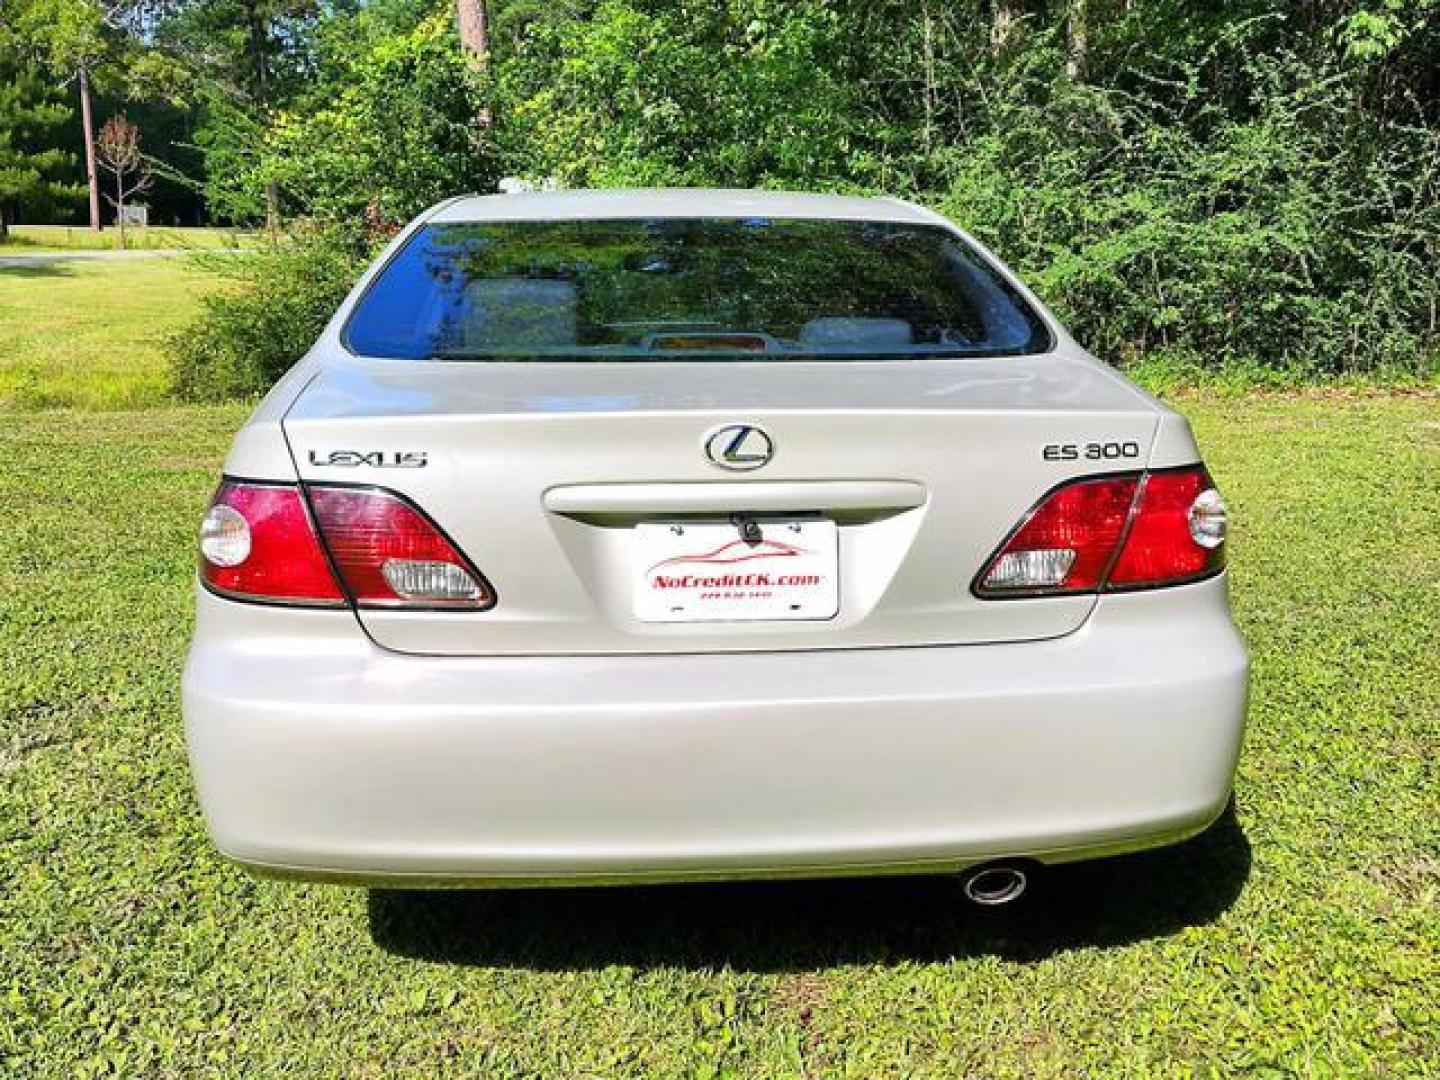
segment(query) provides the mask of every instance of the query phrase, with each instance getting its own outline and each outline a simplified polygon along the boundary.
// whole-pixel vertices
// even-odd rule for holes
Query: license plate
[[[760,537],[747,540],[732,522],[641,523],[635,527],[633,540],[634,608],[637,619],[648,622],[819,620],[833,618],[838,610],[838,533],[834,521],[815,519],[759,520]]]

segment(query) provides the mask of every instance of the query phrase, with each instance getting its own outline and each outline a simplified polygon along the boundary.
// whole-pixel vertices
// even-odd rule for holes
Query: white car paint
[[[436,363],[356,357],[340,340],[347,317],[381,266],[426,222],[753,216],[944,224],[935,214],[900,201],[780,193],[687,191],[555,192],[455,199],[421,216],[375,261],[312,349],[274,389],[236,437],[225,474],[256,480],[382,484],[427,509],[495,586],[500,601],[488,612],[302,610],[238,603],[201,590],[183,701],[192,764],[206,819],[222,852],[257,870],[330,880],[491,884],[959,869],[996,858],[1073,859],[1175,841],[1206,827],[1227,804],[1244,722],[1249,662],[1228,614],[1225,576],[1146,592],[982,600],[968,586],[991,553],[1043,493],[1073,477],[1114,471],[1114,463],[1045,460],[1045,444],[1127,441],[1142,448],[1135,469],[1194,465],[1200,456],[1185,420],[1085,353],[1007,269],[994,265],[1042,314],[1056,344],[1038,356],[861,362]],[[676,623],[638,617],[633,595],[635,526],[673,515],[811,512],[838,523],[840,590],[833,618]],[[754,424],[774,439],[774,460],[753,472],[717,472],[704,447],[717,425]],[[358,447],[426,454],[424,469],[336,464],[335,451]]]

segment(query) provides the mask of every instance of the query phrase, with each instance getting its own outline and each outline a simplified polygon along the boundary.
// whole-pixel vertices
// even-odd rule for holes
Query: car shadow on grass
[[[1251,849],[1231,807],[1204,835],[1168,849],[1045,869],[1024,899],[1002,909],[977,908],[963,899],[954,878],[881,878],[790,882],[498,891],[370,891],[369,922],[374,942],[390,953],[439,963],[559,971],[588,970],[606,966],[719,968],[753,972],[809,970],[836,964],[935,961],[987,955],[1028,963],[1076,948],[1123,945],[1214,921],[1235,902],[1250,872]]]
[[[50,278],[73,277],[74,272],[69,265],[59,261],[53,261],[47,258],[12,259],[0,252],[0,277],[17,278]]]

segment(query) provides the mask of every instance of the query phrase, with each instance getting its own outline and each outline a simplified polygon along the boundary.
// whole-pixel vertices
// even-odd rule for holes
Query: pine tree
[[[54,174],[72,164],[74,156],[56,147],[42,148],[38,137],[47,129],[66,122],[72,112],[35,67],[12,55],[0,57],[0,240],[8,236],[9,226],[22,204],[32,204],[77,197],[80,189],[55,179]]]

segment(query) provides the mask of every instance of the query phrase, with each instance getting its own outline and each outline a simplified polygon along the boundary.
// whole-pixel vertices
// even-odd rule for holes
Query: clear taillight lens
[[[307,489],[322,536],[348,594],[358,606],[391,608],[424,607],[483,609],[494,605],[494,595],[487,582],[429,518],[402,497],[381,489],[311,485]]]
[[[1217,549],[1224,543],[1227,533],[1227,510],[1219,491],[1211,487],[1201,492],[1192,503],[1188,512],[1188,523],[1191,536],[1195,543],[1207,549]]]
[[[977,578],[974,590],[981,597],[1056,595],[1132,589],[1184,583],[1212,575],[1224,565],[1225,506],[1203,466],[1073,481],[1051,492],[1030,512]]]
[[[224,569],[233,568],[245,562],[251,552],[252,544],[250,528],[246,518],[232,506],[222,503],[211,506],[202,522],[200,532],[200,550],[202,558],[207,564]]]
[[[344,606],[348,600],[361,607],[477,609],[492,607],[495,597],[487,582],[429,518],[402,497],[382,489],[311,485],[302,492],[300,486],[227,480],[221,484],[202,523],[200,536],[201,578],[208,588],[222,595],[250,601],[317,606]]]

